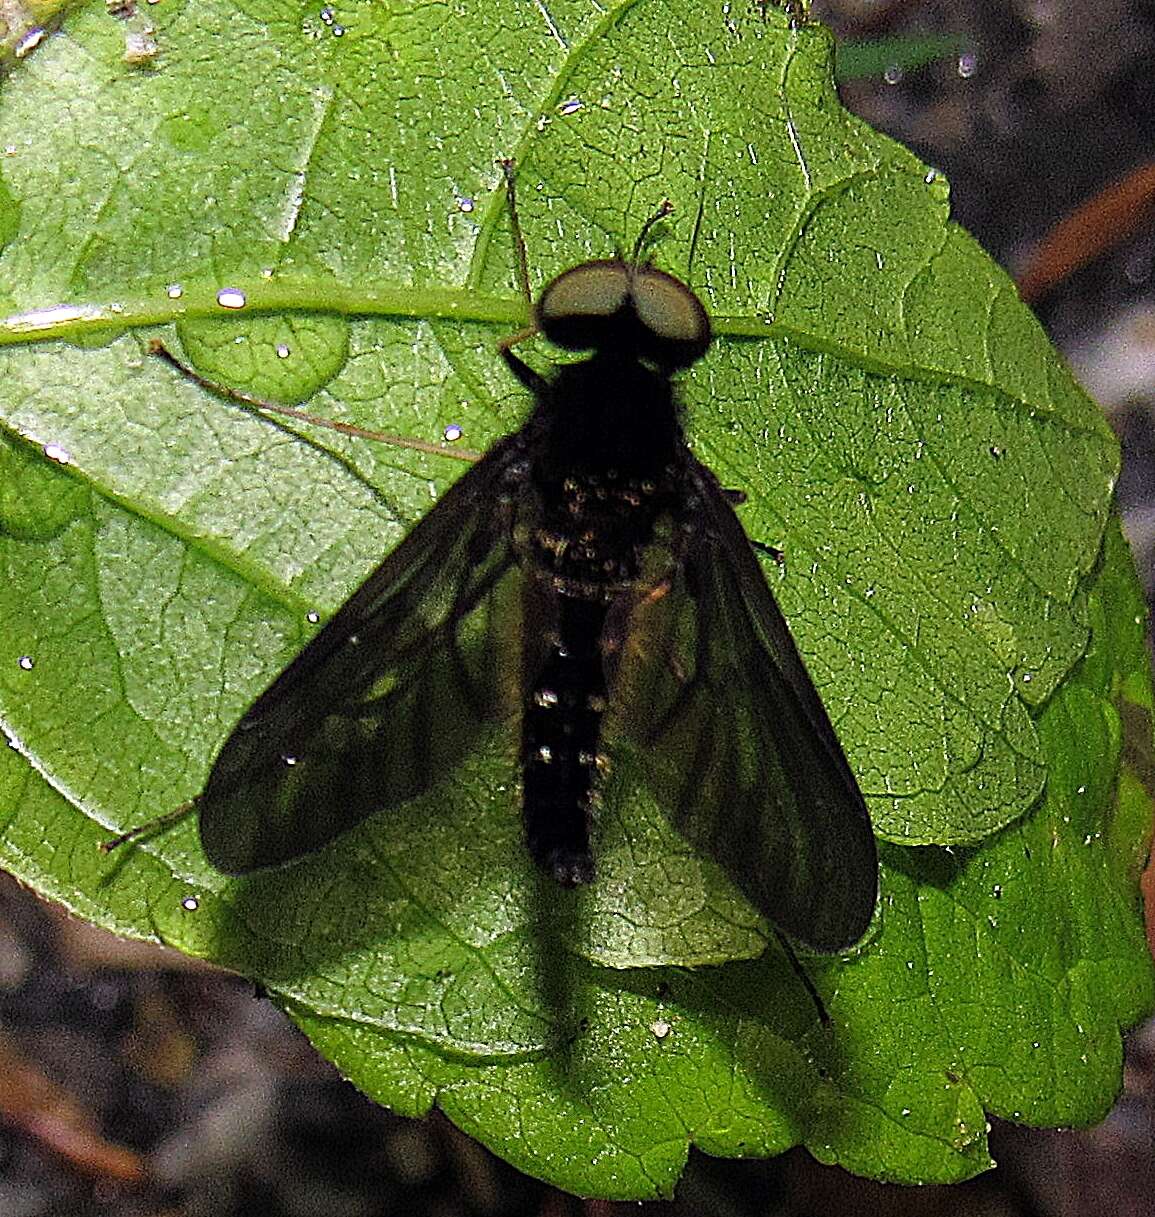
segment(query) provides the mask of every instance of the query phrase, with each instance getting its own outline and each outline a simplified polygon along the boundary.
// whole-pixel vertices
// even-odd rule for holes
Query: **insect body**
[[[547,620],[544,656],[531,665],[532,679],[522,725],[523,802],[530,853],[564,884],[588,882],[593,876],[589,826],[601,755],[602,725],[630,637],[631,619],[648,598],[664,596],[676,566],[685,478],[680,460],[686,454],[670,379],[672,368],[695,360],[710,342],[709,322],[699,303],[679,281],[652,268],[617,261],[587,263],[554,280],[537,305],[538,324],[559,345],[593,348],[591,358],[559,369],[552,379],[543,379],[505,348],[506,362],[539,401],[531,447],[531,504],[518,557],[528,575],[528,595],[541,602],[534,612]],[[674,313],[672,332],[663,336],[640,319],[637,297],[644,289],[658,306],[666,296],[686,314]]]
[[[241,873],[287,861],[319,848],[367,816],[430,787],[467,747],[482,723],[508,713],[519,717],[523,815],[528,849],[536,862],[565,886],[589,883],[596,873],[590,839],[595,807],[615,750],[632,747],[642,759],[661,804],[683,836],[718,862],[756,907],[790,935],[820,950],[837,950],[858,941],[870,920],[877,892],[877,854],[863,798],[726,492],[686,446],[672,376],[704,355],[711,341],[710,321],[697,297],[676,278],[639,261],[634,258],[585,263],[555,278],[536,302],[533,328],[557,345],[590,354],[541,376],[503,343],[502,357],[536,402],[525,426],[496,443],[439,501],[250,709],[223,746],[198,803],[202,841],[209,859],[223,872]]]

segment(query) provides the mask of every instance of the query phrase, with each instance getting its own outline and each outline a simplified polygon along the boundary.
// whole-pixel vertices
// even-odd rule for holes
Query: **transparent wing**
[[[509,661],[518,603],[511,532],[513,508],[505,481],[511,465],[525,456],[520,434],[505,439],[455,483],[244,715],[221,749],[198,803],[202,844],[212,865],[227,873],[242,873],[291,860],[317,849],[379,809],[399,803],[430,787],[468,748],[480,724],[500,711],[517,664]]]
[[[679,540],[675,535],[667,573],[628,606],[612,700],[624,734],[635,741],[650,765],[655,787],[673,823],[690,842],[716,860],[753,904],[787,934],[820,951],[836,951],[860,940],[870,921],[877,895],[877,853],[866,806],[825,711],[740,524],[711,472],[695,462],[689,473],[693,510]]]

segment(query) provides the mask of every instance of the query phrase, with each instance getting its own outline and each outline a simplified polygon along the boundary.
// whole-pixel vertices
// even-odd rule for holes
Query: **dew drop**
[[[541,745],[537,751],[537,757],[540,762],[545,763],[551,763],[553,758],[552,749],[547,745]]]
[[[169,299],[180,299],[183,295],[183,286],[178,283],[174,283],[167,286],[166,293]]]
[[[194,895],[190,895],[183,898],[180,903],[182,908],[188,912],[196,912],[199,908],[199,899]]]
[[[29,671],[33,669],[35,665],[35,660],[30,655],[21,655],[18,660],[18,666],[25,671]]]
[[[883,79],[886,84],[893,86],[897,85],[903,80],[904,74],[902,67],[896,64],[892,64],[887,66],[883,73]]]
[[[311,624],[315,624],[319,623],[320,617],[319,613],[313,610],[311,610],[306,613],[306,620]]]
[[[661,1019],[657,1019],[650,1024],[650,1030],[657,1040],[661,1040],[667,1037],[671,1031],[671,1025],[666,1021]]]
[[[456,204],[459,210],[465,214],[469,214],[473,212],[476,206],[475,201],[472,197],[464,196],[459,196],[456,200]]]
[[[443,433],[443,438],[448,442],[454,442],[458,440],[462,437],[463,431],[462,427],[454,422],[445,426]]]
[[[232,310],[238,310],[246,307],[247,301],[244,291],[234,288],[223,288],[217,294],[217,302],[220,307]]]
[[[957,66],[958,75],[964,79],[969,79],[976,74],[978,67],[978,56],[973,52],[964,52],[958,57]]]
[[[155,36],[155,31],[150,27],[140,30],[127,32],[125,36],[124,59],[127,63],[134,65],[148,64],[159,54],[159,45]]]
[[[579,111],[583,108],[583,104],[581,100],[577,98],[571,97],[558,105],[558,111],[563,116],[569,116]]]
[[[290,347],[286,344],[282,343],[278,343],[275,347],[275,352],[278,358],[285,359],[289,357],[291,353]]]
[[[43,446],[43,451],[46,458],[62,465],[66,465],[70,464],[72,459],[70,453],[60,445],[50,443]]]
[[[27,31],[17,42],[13,49],[13,53],[16,59],[22,59],[31,53],[44,39],[47,35],[47,30],[41,26]]]

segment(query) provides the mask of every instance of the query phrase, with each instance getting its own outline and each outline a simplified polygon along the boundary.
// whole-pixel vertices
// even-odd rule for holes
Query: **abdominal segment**
[[[524,713],[522,732],[523,810],[528,850],[536,863],[566,887],[591,882],[595,874],[590,839],[593,792],[597,774],[600,731],[607,699],[601,640],[608,609],[603,601],[564,596],[558,597],[556,634],[547,640],[544,662],[531,687]]]

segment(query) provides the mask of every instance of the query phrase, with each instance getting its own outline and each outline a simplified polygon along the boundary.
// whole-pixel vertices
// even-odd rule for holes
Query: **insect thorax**
[[[640,577],[642,553],[652,540],[658,520],[676,509],[685,449],[670,379],[635,360],[602,353],[584,362],[561,368],[552,382],[548,398],[538,406],[545,443],[534,473],[538,517],[531,526],[525,555],[536,570],[547,575],[562,596],[608,601]]]

